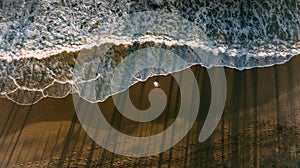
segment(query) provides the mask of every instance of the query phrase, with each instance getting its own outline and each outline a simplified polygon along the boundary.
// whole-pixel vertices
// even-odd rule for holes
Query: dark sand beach
[[[296,56],[287,63],[270,67],[252,69],[240,71],[228,68],[225,69],[227,80],[227,98],[223,116],[217,128],[209,139],[202,143],[198,143],[198,137],[210,104],[210,82],[205,68],[193,65],[192,69],[197,78],[201,96],[200,106],[197,120],[188,135],[168,151],[150,157],[136,158],[119,156],[103,149],[90,139],[79,123],[75,112],[71,94],[64,99],[54,99],[50,98],[44,99],[31,106],[20,106],[7,99],[0,99],[0,167],[222,167],[300,167],[300,62],[300,56]],[[162,131],[172,123],[176,117],[177,106],[180,95],[177,85],[171,75],[151,78],[145,82],[138,83],[130,88],[132,101],[140,110],[149,107],[148,94],[153,87],[153,81],[158,80],[161,88],[165,90],[169,101],[167,107],[161,116],[151,122],[143,123],[134,122],[122,116],[115,108],[111,97],[99,105],[107,119],[116,128],[129,135],[144,136],[155,134]]]

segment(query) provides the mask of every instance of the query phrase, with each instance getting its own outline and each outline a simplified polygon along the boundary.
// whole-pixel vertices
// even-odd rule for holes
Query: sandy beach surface
[[[197,120],[188,135],[172,148],[162,153],[149,157],[137,158],[120,156],[103,149],[98,145],[87,135],[78,121],[75,111],[71,95],[61,99],[44,99],[31,106],[20,106],[7,99],[0,99],[0,167],[222,167],[300,167],[300,56],[296,56],[287,63],[270,67],[240,71],[228,68],[225,69],[227,80],[227,98],[223,116],[217,128],[209,139],[202,143],[198,143],[198,137],[210,104],[210,83],[206,69],[200,66],[193,66],[192,69],[197,78],[201,96],[200,106]],[[149,106],[148,93],[153,87],[153,83],[156,79],[168,97],[168,104],[163,114],[153,121],[145,123],[134,122],[122,116],[115,108],[111,98],[98,105],[109,122],[116,128],[127,134],[137,136],[147,136],[161,132],[171,124],[176,117],[177,106],[180,95],[177,85],[171,75],[151,78],[145,82],[138,83],[130,88],[131,98],[137,108],[144,109]]]

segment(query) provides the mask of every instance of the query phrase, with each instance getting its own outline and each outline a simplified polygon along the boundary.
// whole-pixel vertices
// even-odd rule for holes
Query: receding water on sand
[[[300,98],[300,83],[298,74],[300,65],[300,57],[296,57],[287,63],[266,68],[256,68],[249,70],[239,71],[227,68],[225,69],[228,83],[228,94],[223,116],[221,121],[211,137],[203,143],[198,143],[198,136],[208,110],[210,102],[210,85],[206,69],[200,66],[193,66],[192,70],[196,74],[201,94],[201,102],[198,117],[190,133],[181,141],[171,149],[160,154],[149,157],[141,158],[122,157],[105,150],[93,142],[87,135],[78,122],[75,112],[71,96],[61,99],[44,99],[31,106],[21,106],[2,98],[0,103],[1,109],[0,155],[2,159],[0,167],[25,165],[42,167],[46,165],[52,167],[67,166],[84,167],[88,166],[95,167],[124,167],[141,166],[146,167],[169,166],[174,167],[179,166],[196,167],[200,165],[204,167],[236,166],[263,167],[282,166],[295,167],[299,166],[300,119]],[[153,87],[153,82],[157,81],[168,96],[169,102],[167,107],[160,117],[151,122],[143,123],[138,123],[130,120],[121,115],[115,108],[111,97],[99,105],[106,118],[114,127],[127,134],[134,136],[147,136],[161,132],[173,122],[177,114],[179,94],[176,81],[169,75],[150,78],[145,82],[138,83],[130,88],[131,100],[140,110],[149,107],[148,93]]]

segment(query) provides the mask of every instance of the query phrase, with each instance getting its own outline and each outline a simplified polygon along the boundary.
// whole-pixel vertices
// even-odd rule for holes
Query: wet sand
[[[202,143],[198,143],[198,137],[210,104],[210,84],[206,69],[200,66],[193,66],[192,69],[197,78],[201,96],[201,101],[197,120],[188,135],[175,146],[169,150],[155,156],[140,158],[135,158],[119,156],[101,148],[89,138],[79,123],[73,106],[72,95],[62,99],[44,99],[31,106],[20,106],[6,99],[0,99],[0,167],[140,167],[278,167],[300,167],[300,62],[300,56],[296,56],[286,64],[241,71],[226,68],[227,84],[227,98],[223,116],[217,128],[209,139]],[[168,104],[163,114],[152,122],[142,123],[134,122],[122,116],[115,108],[111,98],[98,104],[108,121],[122,132],[136,136],[146,136],[155,134],[162,131],[172,123],[176,117],[177,106],[180,95],[177,84],[170,75],[151,78],[145,82],[137,84],[130,88],[132,101],[139,109],[145,109],[150,105],[147,99],[149,91],[153,88],[153,80],[158,80],[161,88],[165,90],[168,97]]]

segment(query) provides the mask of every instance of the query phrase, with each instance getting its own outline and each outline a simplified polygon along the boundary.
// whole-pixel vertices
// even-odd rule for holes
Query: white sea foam
[[[281,0],[263,1],[208,1],[196,2],[192,0],[172,1],[168,0],[136,2],[129,0],[118,2],[107,0],[75,0],[71,2],[53,0],[29,1],[0,1],[0,96],[9,98],[17,103],[27,105],[32,104],[45,97],[63,97],[74,91],[73,66],[74,60],[67,60],[76,58],[76,54],[89,50],[93,51],[106,46],[114,46],[112,50],[108,47],[107,51],[118,52],[124,57],[128,54],[137,50],[136,46],[150,45],[158,47],[165,47],[186,59],[191,65],[200,64],[206,67],[219,66],[225,66],[242,70],[257,67],[263,67],[284,63],[300,53],[300,11],[299,4],[295,0],[285,1]],[[108,81],[98,76],[107,75],[117,64],[112,53],[106,53],[98,60],[102,67],[96,79],[103,84]],[[196,56],[198,51],[207,54],[205,58]],[[148,73],[142,80],[154,75],[160,75]],[[160,76],[171,73],[173,72],[161,72]],[[187,55],[185,51],[192,53]]]

